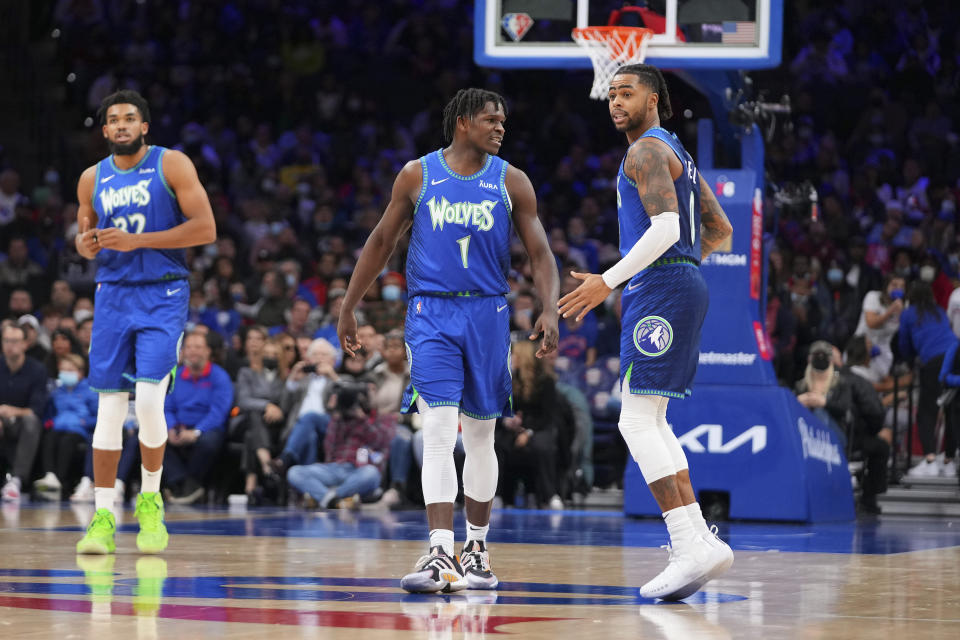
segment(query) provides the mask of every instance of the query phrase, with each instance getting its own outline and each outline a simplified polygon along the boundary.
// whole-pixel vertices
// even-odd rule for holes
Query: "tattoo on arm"
[[[727,217],[715,196],[700,175],[701,229],[701,261],[720,246],[732,232],[732,227]]]
[[[674,213],[679,211],[676,192],[669,166],[671,151],[661,143],[651,140],[643,140],[631,147],[624,164],[624,172],[636,182],[639,195],[645,210],[650,217],[669,211]]]

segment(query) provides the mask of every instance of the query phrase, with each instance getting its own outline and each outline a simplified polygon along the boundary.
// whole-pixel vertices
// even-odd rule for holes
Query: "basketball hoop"
[[[593,99],[604,99],[608,93],[609,81],[620,67],[627,64],[638,64],[644,61],[649,40],[653,34],[653,30],[646,28],[615,26],[591,26],[593,27],[573,28],[572,33],[573,40],[584,49],[590,58],[595,72],[594,80],[590,95]]]

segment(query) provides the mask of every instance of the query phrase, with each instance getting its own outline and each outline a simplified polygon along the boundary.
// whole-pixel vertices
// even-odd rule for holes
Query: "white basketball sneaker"
[[[495,589],[498,584],[498,579],[492,572],[489,555],[484,542],[472,540],[465,543],[460,556],[460,561],[469,589]]]
[[[640,588],[640,596],[647,598],[653,598],[671,601],[676,601],[688,597],[700,589],[710,578],[710,570],[716,564],[713,549],[701,536],[683,543],[682,547],[678,548],[669,544],[662,547],[668,551],[668,565],[661,573]]]
[[[703,540],[711,550],[711,559],[712,565],[708,573],[708,580],[712,580],[718,577],[727,571],[733,565],[734,555],[730,547],[722,540],[717,536],[718,530],[716,524],[710,527],[709,531],[701,535],[701,540]]]
[[[421,557],[416,563],[414,572],[406,575],[401,579],[401,587],[405,590],[412,593],[434,593],[438,592],[449,593],[467,588],[467,581],[457,558],[448,556],[440,546],[435,546],[430,549],[430,553]]]

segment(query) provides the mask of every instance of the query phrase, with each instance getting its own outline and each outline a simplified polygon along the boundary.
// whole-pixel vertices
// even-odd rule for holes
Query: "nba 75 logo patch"
[[[528,33],[534,22],[530,15],[526,13],[505,13],[502,19],[502,27],[514,42],[518,42]]]
[[[642,354],[652,357],[662,356],[670,347],[673,339],[673,332],[672,327],[668,321],[661,317],[652,315],[645,317],[637,323],[633,332],[633,340],[636,347]]]

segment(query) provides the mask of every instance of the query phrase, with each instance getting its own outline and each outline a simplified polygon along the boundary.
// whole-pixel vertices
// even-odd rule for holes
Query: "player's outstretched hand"
[[[357,323],[354,311],[351,309],[342,309],[338,321],[337,333],[342,350],[351,357],[355,355],[356,350],[360,348],[360,344],[357,332]]]
[[[98,241],[98,229],[90,230],[90,224],[89,219],[85,216],[81,216],[78,225],[78,232],[75,238],[75,245],[78,252],[81,256],[87,259],[93,259],[102,247]]]
[[[552,352],[557,348],[559,336],[558,325],[558,315],[546,309],[538,318],[529,337],[532,340],[536,340],[542,333],[543,337],[540,347],[536,353],[536,357],[541,358]]]
[[[103,248],[126,252],[131,251],[137,248],[135,234],[131,234],[117,227],[106,228],[98,231],[98,235],[99,245]]]
[[[571,275],[582,282],[575,290],[562,297],[558,302],[560,314],[565,318],[575,314],[577,322],[582,320],[588,312],[604,301],[612,291],[598,274],[587,274],[570,271]]]

